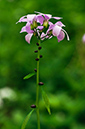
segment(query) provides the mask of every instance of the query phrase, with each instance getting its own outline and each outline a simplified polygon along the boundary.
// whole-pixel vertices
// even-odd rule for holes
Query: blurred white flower
[[[11,88],[7,87],[3,88],[1,88],[0,91],[0,109],[2,107],[4,103],[3,100],[5,98],[6,98],[13,101],[14,100],[15,100],[17,96],[16,95],[16,94]]]
[[[82,38],[83,43],[85,43],[85,33]]]

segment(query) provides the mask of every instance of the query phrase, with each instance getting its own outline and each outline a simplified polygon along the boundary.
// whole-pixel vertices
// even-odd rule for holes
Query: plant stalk
[[[39,109],[39,61],[37,61],[37,72],[36,79],[37,83],[36,90],[36,107],[37,119],[37,123],[38,129],[40,129],[40,122]],[[39,58],[40,54],[39,56],[39,49],[38,52],[37,58]]]

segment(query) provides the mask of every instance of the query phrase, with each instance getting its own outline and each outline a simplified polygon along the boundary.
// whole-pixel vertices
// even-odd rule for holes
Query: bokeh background
[[[42,44],[42,48],[41,53],[43,57],[40,61],[40,81],[44,81],[44,89],[48,95],[50,102],[52,115],[49,115],[44,105],[42,97],[40,92],[40,111],[41,129],[85,129],[85,45],[82,41],[82,37],[85,32],[85,0],[41,0],[0,0],[0,129],[20,129],[23,121],[26,116],[31,110],[30,105],[35,104],[36,88],[36,78],[35,76],[27,80],[23,80],[23,77],[29,73],[34,71],[34,68],[36,68],[36,60],[35,62],[36,55],[33,51],[37,48],[36,44],[37,40],[34,38],[32,38],[30,46],[24,39],[26,33],[19,34],[21,27],[25,25],[25,23],[20,23],[16,25],[16,21],[17,22],[21,16],[28,14],[32,14],[36,11],[51,14],[54,16],[58,16],[63,17],[62,22],[66,25],[65,29],[68,33],[70,37],[69,43],[65,38],[62,42],[58,43],[56,37],[53,38],[43,43]],[[34,112],[31,117],[25,129],[37,129],[37,125],[36,112]]]

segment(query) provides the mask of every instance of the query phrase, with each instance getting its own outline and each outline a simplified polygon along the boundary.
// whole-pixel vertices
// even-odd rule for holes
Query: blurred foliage
[[[41,129],[85,129],[85,70],[85,44],[82,43],[82,37],[85,32],[85,0],[80,0],[75,1],[73,0],[51,0],[53,1],[46,0],[40,1],[42,0],[0,0],[0,129],[20,129],[22,123],[25,117],[30,111],[30,105],[35,104],[36,88],[36,80],[35,76],[34,76],[28,80],[23,80],[23,77],[29,73],[34,71],[34,68],[36,68],[36,61],[35,63],[36,54],[34,54],[34,50],[36,50],[36,44],[37,40],[33,37],[30,46],[24,39],[25,33],[19,34],[21,28],[25,23],[16,24],[20,17],[30,13],[31,15],[35,11],[52,14],[54,16],[58,16],[63,17],[62,21],[66,26],[65,30],[67,31],[70,37],[70,42],[67,41],[66,38],[60,43],[57,42],[57,38],[55,37],[43,43],[42,44],[42,48],[41,53],[43,57],[40,62],[40,81],[44,81],[44,88],[48,95],[51,105],[51,110],[52,114],[50,116],[45,108],[44,103],[40,93],[40,109]],[[36,118],[36,112],[34,112],[27,126],[27,129],[37,129]]]

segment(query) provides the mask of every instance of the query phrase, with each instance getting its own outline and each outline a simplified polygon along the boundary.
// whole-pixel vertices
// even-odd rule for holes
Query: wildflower
[[[58,40],[58,42],[59,42],[64,39],[66,33],[67,37],[67,40],[69,40],[69,37],[67,33],[62,27],[66,27],[65,26],[62,22],[59,21],[54,24],[51,23],[50,25],[47,33],[52,36],[49,38],[53,38],[51,37],[56,36]]]
[[[82,38],[82,42],[85,43],[85,33]]]
[[[51,18],[58,20],[63,19],[60,17],[51,17],[53,16],[49,14],[45,14],[38,12],[37,13],[36,11],[34,12],[38,14],[29,14],[25,16],[21,17],[17,23],[20,22],[26,22],[26,25],[23,27],[22,28],[20,32],[20,33],[25,32],[27,32],[27,36],[26,34],[25,39],[29,44],[30,42],[30,41],[33,35],[37,37],[37,39],[44,40],[45,38],[48,39],[53,38],[51,37],[56,36],[58,40],[58,42],[59,42],[64,39],[66,33],[67,37],[67,40],[69,40],[69,37],[67,33],[62,27],[66,27],[65,26],[62,22],[59,21],[54,24],[51,22],[50,23],[50,19],[53,19]]]

